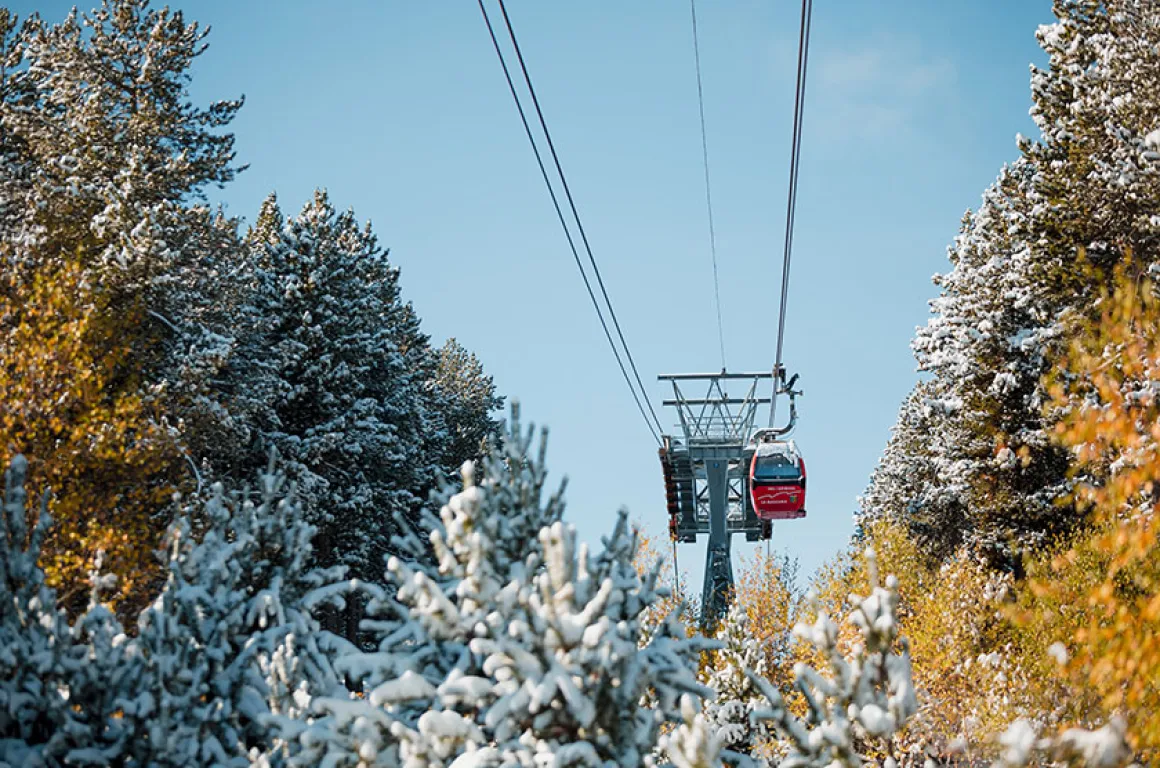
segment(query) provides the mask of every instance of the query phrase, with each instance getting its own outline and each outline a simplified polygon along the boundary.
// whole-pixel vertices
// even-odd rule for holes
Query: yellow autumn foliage
[[[129,614],[148,600],[162,573],[155,552],[166,527],[165,512],[175,489],[180,457],[176,444],[141,397],[131,361],[140,311],[136,307],[112,306],[86,281],[78,264],[64,264],[27,272],[8,271],[0,281],[0,459],[1,464],[20,452],[30,461],[29,488],[34,494],[48,488],[53,525],[43,548],[42,562],[49,584],[58,590],[61,605],[74,612],[87,602],[88,571],[94,567],[97,551],[104,551],[103,571],[116,575],[119,583],[111,601]]]
[[[1019,716],[1041,713],[1042,691],[1025,664],[1024,638],[1007,615],[1012,592],[1012,577],[994,572],[963,549],[942,564],[928,557],[903,527],[885,519],[867,523],[861,545],[837,556],[821,568],[811,583],[817,606],[839,620],[850,612],[849,595],[866,594],[870,584],[865,551],[867,545],[876,551],[879,571],[893,573],[899,581],[900,602],[898,612],[900,634],[909,638],[915,688],[919,693],[920,710],[898,737],[905,748],[943,762],[969,762],[994,755],[994,737]],[[849,627],[840,625],[839,647],[847,654],[858,637]],[[798,647],[799,660],[816,665],[824,660],[808,657],[808,649]]]
[[[864,541],[837,555],[822,566],[811,581],[811,588],[819,610],[825,610],[838,623],[852,610],[849,601],[850,595],[865,595],[870,593],[871,587],[865,554],[867,547],[873,547],[881,571],[894,574],[899,581],[900,603],[897,616],[903,626],[912,612],[912,602],[929,592],[931,580],[931,564],[903,528],[887,520],[878,520],[865,525]],[[840,625],[839,647],[845,652],[849,652],[849,645],[857,636],[855,628]]]
[[[644,533],[643,525],[637,524],[636,528],[638,536],[636,552],[633,563],[638,574],[643,576],[659,565],[659,582],[670,590],[670,595],[659,600],[647,609],[645,624],[650,628],[655,626],[675,611],[688,634],[696,625],[692,602],[688,599],[686,580],[674,569],[670,555],[665,554],[656,540]]]
[[[1075,453],[1075,500],[1089,509],[1093,527],[1032,568],[1031,595],[1021,616],[1028,629],[1062,644],[1056,654],[1064,660],[1063,672],[1081,706],[1073,707],[1073,714],[1091,704],[1097,708],[1090,716],[1125,715],[1134,747],[1148,759],[1160,759],[1160,540],[1160,506],[1160,304],[1154,287],[1128,253],[1113,275],[1112,286],[1100,298],[1100,318],[1076,334],[1059,374],[1051,383],[1052,406],[1061,414],[1056,436]]]
[[[753,554],[739,563],[739,574],[736,580],[734,599],[742,605],[746,612],[748,630],[765,651],[766,678],[781,690],[789,690],[793,680],[793,646],[791,631],[797,620],[801,599],[796,583],[797,566],[795,561],[764,552],[756,547]]]

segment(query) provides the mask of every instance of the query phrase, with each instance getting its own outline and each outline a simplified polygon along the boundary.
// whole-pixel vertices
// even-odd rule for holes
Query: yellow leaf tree
[[[29,491],[51,491],[50,510],[54,521],[41,558],[49,584],[58,590],[61,604],[74,613],[87,601],[88,575],[99,551],[104,551],[103,570],[117,576],[118,586],[112,601],[128,614],[148,601],[162,572],[155,551],[166,528],[168,510],[180,471],[181,455],[176,442],[142,397],[130,354],[139,352],[140,307],[112,305],[86,281],[77,263],[26,271],[7,271],[0,281],[0,463],[6,463],[18,452],[29,458]]]
[[[752,555],[741,562],[734,597],[745,609],[748,622],[747,629],[765,651],[766,677],[782,690],[789,690],[793,681],[792,628],[798,619],[801,597],[796,583],[797,562],[788,558],[762,552],[761,548],[755,548]]]
[[[646,534],[643,524],[638,522],[635,526],[638,533],[638,541],[636,554],[634,558],[634,567],[642,577],[659,566],[659,582],[670,590],[670,595],[657,601],[646,613],[645,623],[648,628],[648,634],[670,615],[675,613],[687,634],[692,634],[692,629],[695,625],[694,607],[687,594],[687,584],[676,571],[670,558],[660,548],[658,541]]]
[[[1103,718],[1117,711],[1127,717],[1133,746],[1152,759],[1160,755],[1160,545],[1160,506],[1160,306],[1155,287],[1128,253],[1099,301],[1099,319],[1080,326],[1060,371],[1051,383],[1052,406],[1060,415],[1056,436],[1075,454],[1075,498],[1089,509],[1093,528],[1032,569],[1032,596],[1024,610],[1025,624],[1038,625],[1062,644],[1054,650],[1080,701],[1096,700]]]

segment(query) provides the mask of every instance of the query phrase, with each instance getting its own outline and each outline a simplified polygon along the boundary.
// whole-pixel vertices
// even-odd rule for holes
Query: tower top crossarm
[[[770,371],[749,373],[730,373],[723,370],[719,373],[661,374],[657,378],[661,381],[707,380],[712,379],[729,380],[750,379],[772,379],[774,374]]]
[[[772,381],[775,377],[773,372],[731,373],[724,370],[718,373],[664,374],[658,376],[658,380],[671,382],[674,399],[664,401],[664,405],[676,408],[681,428],[687,445],[691,447],[696,445],[743,446],[752,434],[758,407],[771,402],[771,397],[759,395],[759,386],[765,381]],[[726,391],[726,382],[742,382],[744,395],[731,397]],[[704,386],[704,396],[697,396],[685,391],[692,387],[698,388],[698,382]]]

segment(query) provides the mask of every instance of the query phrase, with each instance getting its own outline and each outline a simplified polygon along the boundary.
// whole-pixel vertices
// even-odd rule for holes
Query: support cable
[[[697,86],[705,185],[705,191],[710,247],[712,261],[714,293],[722,370],[726,370],[726,359],[718,275],[718,269],[712,201],[703,91],[695,0],[690,0],[690,5]]]
[[[566,236],[569,246],[601,325],[622,374],[629,387],[637,407],[654,439],[660,445],[661,441],[649,418],[612,337],[612,335],[583,266],[575,241],[566,221],[558,197],[552,184],[540,151],[528,122],[525,111],[519,97],[487,11],[482,0],[477,0],[495,50],[501,64],[508,87],[515,103],[526,135],[531,145],[540,171],[551,198],[556,214]],[[657,420],[654,412],[653,421]],[[651,403],[648,410],[652,410]]]
[[[610,316],[634,376],[658,430],[663,431],[663,427],[647,395],[647,390],[643,384],[608,295],[579,215],[535,91],[512,25],[503,0],[499,0],[499,6],[523,75],[556,169],[584,248],[591,264]]]
[[[812,20],[812,0],[802,0],[801,23],[799,38],[799,46],[789,184],[780,304],[775,364],[775,373],[781,376],[783,345],[788,298],[789,274],[791,261],[800,158],[806,80],[808,61],[810,29]],[[778,387],[775,380],[770,409],[770,426],[774,427]]]

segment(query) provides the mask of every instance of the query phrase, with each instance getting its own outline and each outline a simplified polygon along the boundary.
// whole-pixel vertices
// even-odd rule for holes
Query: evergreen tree
[[[869,487],[859,500],[861,511],[859,523],[864,530],[882,518],[903,523],[912,537],[935,559],[946,557],[962,543],[969,529],[965,508],[966,490],[962,482],[955,487],[946,482],[947,475],[939,476],[936,460],[944,444],[948,417],[952,412],[945,403],[934,398],[941,381],[929,380],[916,385],[901,408],[889,441],[873,473]]]
[[[234,178],[232,135],[217,132],[235,115],[241,101],[219,101],[203,109],[188,100],[189,68],[205,48],[206,30],[186,21],[180,12],[150,9],[148,0],[106,0],[90,14],[71,13],[61,24],[48,24],[35,15],[27,18],[13,38],[0,115],[7,144],[32,166],[32,196],[26,215],[33,221],[45,253],[80,255],[110,286],[141,286],[165,271],[180,257],[183,235],[188,234],[185,201],[199,196],[205,184],[223,184]]]
[[[69,719],[67,704],[56,692],[63,681],[65,658],[70,648],[68,628],[63,615],[56,610],[54,593],[44,584],[44,575],[37,564],[41,546],[50,524],[46,504],[42,505],[34,525],[30,527],[24,486],[28,465],[23,456],[15,456],[5,471],[5,493],[0,512],[0,762],[17,765],[33,762],[44,753],[46,743]]]
[[[1050,61],[1048,68],[1032,68],[1032,115],[1041,133],[1039,140],[1019,139],[1021,155],[986,193],[979,209],[968,215],[950,254],[953,270],[936,278],[942,295],[932,303],[934,315],[912,344],[922,369],[933,375],[920,397],[929,432],[925,440],[910,440],[903,422],[866,494],[864,514],[894,516],[923,535],[943,557],[963,540],[1001,566],[1018,568],[1020,550],[1040,544],[1083,521],[1074,507],[1060,503],[1071,489],[1067,474],[1072,459],[1049,436],[1057,415],[1048,411],[1043,377],[1061,360],[1068,328],[1080,318],[1089,318],[1106,277],[1094,279],[1086,264],[1109,268],[1129,246],[1145,267],[1156,262],[1160,215],[1160,135],[1153,121],[1160,108],[1155,83],[1160,65],[1160,16],[1151,5],[1130,0],[1057,0],[1054,9],[1058,22],[1041,28],[1037,36]],[[911,472],[930,480],[924,485],[893,482]],[[901,419],[913,421],[915,402],[905,408]]]
[[[730,752],[748,756],[758,754],[767,747],[771,737],[764,725],[753,720],[753,714],[765,700],[749,675],[767,676],[765,650],[750,630],[746,606],[736,600],[717,628],[716,639],[724,646],[712,654],[710,663],[704,671],[705,684],[717,694],[714,699],[705,704],[704,717],[719,743]]]
[[[341,587],[331,586],[342,570],[318,571],[309,569],[313,531],[292,486],[287,490],[285,476],[275,473],[272,458],[269,470],[261,476],[257,494],[227,492],[217,483],[198,516],[208,526],[194,542],[188,516],[172,527],[168,583],[153,605],[141,614],[134,649],[140,657],[140,673],[134,683],[135,705],[125,710],[129,759],[138,765],[250,765],[251,747],[268,758],[278,750],[279,722],[307,706],[312,695],[332,695],[339,686],[322,647],[328,642],[310,613],[323,601],[334,599]]]
[[[369,227],[359,228],[352,213],[337,213],[321,190],[301,211],[278,230],[281,215],[272,197],[266,203],[250,236],[252,281],[258,288],[238,314],[248,330],[241,347],[241,359],[254,362],[238,385],[238,391],[251,399],[256,412],[257,448],[277,447],[309,507],[317,516],[319,554],[324,564],[343,564],[360,578],[378,578],[396,515],[410,516],[420,503],[419,492],[434,485],[439,465],[422,449],[431,421],[423,392],[426,372],[413,366],[408,356],[423,341],[413,311],[401,302],[397,268],[391,267]]]
[[[385,621],[368,623],[382,639],[374,653],[349,652],[335,666],[364,685],[362,698],[317,701],[318,719],[300,735],[303,750],[294,764],[337,764],[447,766],[460,757],[479,765],[641,765],[656,745],[662,720],[676,717],[680,694],[707,694],[694,678],[697,655],[710,644],[660,629],[642,649],[639,645],[643,613],[661,597],[655,570],[641,579],[632,563],[638,542],[628,531],[624,516],[598,556],[576,546],[575,533],[557,520],[561,506],[556,496],[543,505],[540,495],[545,469],[527,454],[530,441],[514,429],[504,434],[504,454],[492,453],[485,461],[482,484],[475,485],[473,467],[465,467],[465,488],[441,508],[441,524],[430,534],[439,567],[434,572],[392,559],[388,567],[398,595],[380,594],[374,608],[387,611]],[[637,702],[651,688],[658,703],[656,710],[641,710]],[[538,536],[526,535],[539,524]]]
[[[682,722],[671,732],[661,737],[660,744],[662,750],[668,757],[675,768],[719,768],[722,764],[722,746],[718,738],[714,736],[712,727],[702,714],[695,699],[689,696],[683,696],[681,702]]]
[[[440,464],[449,469],[460,467],[465,461],[482,459],[499,434],[499,421],[491,415],[503,406],[503,398],[497,395],[493,380],[485,372],[477,357],[452,338],[436,351],[437,367],[432,386],[435,410],[445,425],[447,436],[443,442]]]
[[[359,228],[351,212],[337,213],[321,190],[299,214],[286,222],[273,194],[266,199],[246,236],[247,250],[234,284],[251,287],[230,297],[232,325],[240,330],[228,371],[229,411],[253,425],[249,450],[252,457],[274,444],[283,453],[311,508],[326,511],[318,520],[323,561],[346,564],[360,579],[379,580],[385,555],[396,551],[390,539],[413,526],[423,500],[464,461],[480,455],[499,428],[491,413],[503,402],[477,358],[452,340],[434,351],[412,306],[402,300],[398,269],[391,265],[369,226]]]
[[[859,768],[864,762],[863,755],[871,751],[887,765],[897,765],[900,757],[893,737],[915,713],[918,705],[912,680],[908,642],[900,637],[897,620],[898,584],[896,577],[888,576],[884,586],[879,583],[873,549],[866,554],[872,592],[865,597],[849,596],[851,611],[846,620],[857,629],[859,640],[847,655],[839,649],[839,627],[825,611],[820,611],[812,624],[800,623],[794,627],[794,634],[812,646],[821,656],[825,670],[799,664],[795,670],[796,686],[805,698],[807,709],[803,718],[793,713],[778,690],[756,674],[750,678],[768,699],[768,708],[755,713],[756,720],[769,722],[785,745],[786,756],[779,764],[788,768]]]
[[[71,627],[69,652],[63,662],[65,701],[70,711],[69,721],[54,734],[45,754],[68,765],[107,766],[121,764],[126,754],[130,735],[125,714],[132,715],[138,705],[137,686],[141,669],[140,658],[116,617],[101,601],[116,585],[116,576],[101,572],[103,558],[99,555],[90,574],[91,594],[88,608]]]

